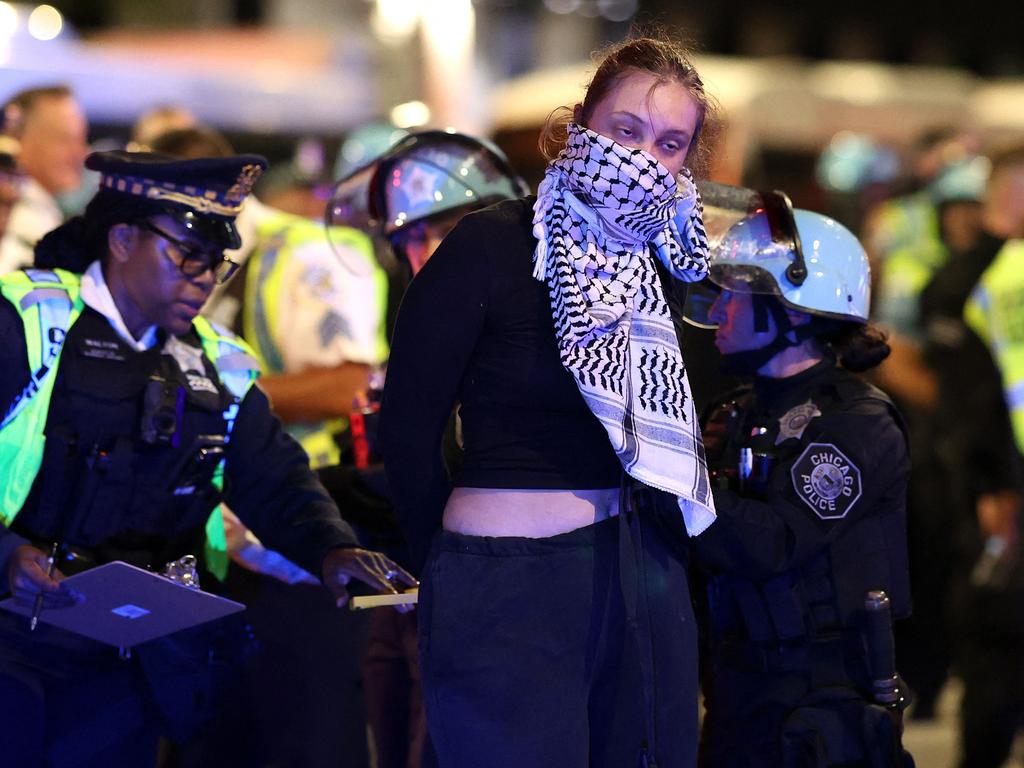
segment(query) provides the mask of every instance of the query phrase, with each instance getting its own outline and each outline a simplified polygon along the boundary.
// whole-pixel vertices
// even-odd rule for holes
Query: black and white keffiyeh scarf
[[[572,374],[588,406],[603,425],[626,472],[648,485],[677,495],[689,535],[697,535],[714,521],[715,515],[701,437],[677,336],[651,250],[674,278],[692,282],[702,279],[708,271],[708,246],[702,220],[702,205],[690,172],[686,169],[676,178],[650,154],[624,145],[570,122],[568,143],[560,155],[549,165],[534,207],[533,232],[537,239],[534,277],[548,284],[562,365]]]

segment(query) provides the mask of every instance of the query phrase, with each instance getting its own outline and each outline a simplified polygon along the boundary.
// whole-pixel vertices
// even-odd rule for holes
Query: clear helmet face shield
[[[704,206],[704,225],[708,236],[710,259],[709,276],[702,282],[689,286],[683,319],[696,326],[711,329],[717,326],[710,319],[711,306],[722,291],[782,296],[776,276],[788,274],[792,281],[801,282],[806,276],[798,234],[793,218],[793,209],[787,197],[781,192],[762,192],[751,189],[704,181],[698,183]]]
[[[355,274],[366,273],[366,265],[352,247],[352,230],[356,230],[371,238],[376,259],[384,268],[390,268],[395,261],[389,253],[386,241],[381,234],[379,224],[370,206],[370,187],[377,168],[376,163],[372,163],[350,173],[335,185],[327,203],[324,220],[327,238],[335,255],[346,269]]]
[[[704,220],[709,239],[710,267],[708,279],[690,289],[684,317],[695,326],[715,328],[710,319],[711,305],[721,291],[775,296],[787,307],[814,315],[846,321],[866,323],[870,299],[870,272],[866,254],[856,237],[836,221],[811,211],[795,210],[783,192],[764,192],[712,183],[701,183],[700,189],[704,202]]]

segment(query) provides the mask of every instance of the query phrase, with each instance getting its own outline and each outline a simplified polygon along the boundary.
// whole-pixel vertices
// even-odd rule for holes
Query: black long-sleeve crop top
[[[463,218],[411,284],[399,310],[383,401],[380,440],[389,482],[404,531],[415,551],[439,528],[450,487],[557,489],[599,489],[619,486],[622,469],[603,427],[589,410],[572,377],[562,366],[557,348],[547,285],[533,278],[532,198],[505,202]],[[459,402],[465,455],[461,468],[450,484],[441,461],[440,443],[444,427],[455,404]]]

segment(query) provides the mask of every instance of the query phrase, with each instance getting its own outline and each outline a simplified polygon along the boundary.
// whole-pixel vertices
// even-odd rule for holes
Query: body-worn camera
[[[184,409],[185,391],[178,383],[169,381],[158,373],[154,373],[147,382],[144,393],[140,430],[142,440],[149,444],[175,444]]]

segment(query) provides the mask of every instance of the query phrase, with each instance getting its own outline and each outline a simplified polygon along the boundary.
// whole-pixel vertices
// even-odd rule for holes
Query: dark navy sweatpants
[[[471,537],[442,531],[435,539],[420,589],[419,623],[422,676],[429,728],[442,768],[634,768],[649,729],[645,728],[640,649],[644,644],[653,676],[655,754],[659,768],[689,768],[695,764],[697,737],[696,631],[684,564],[677,547],[653,520],[641,518],[637,563],[648,631],[638,634],[629,625],[620,570],[620,521],[615,518],[548,539]]]

